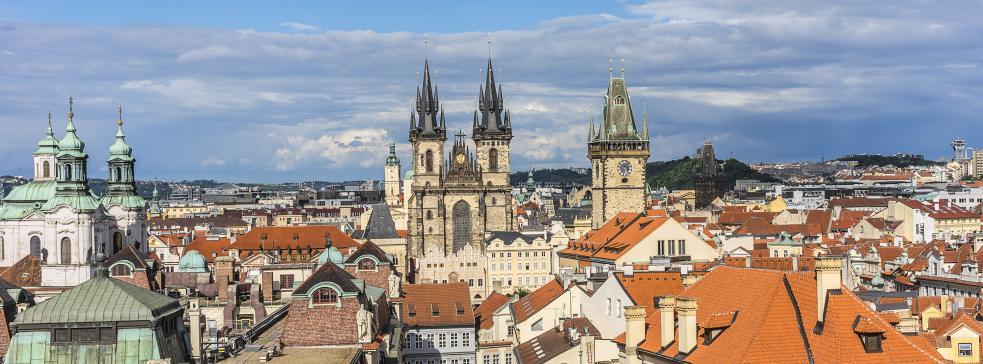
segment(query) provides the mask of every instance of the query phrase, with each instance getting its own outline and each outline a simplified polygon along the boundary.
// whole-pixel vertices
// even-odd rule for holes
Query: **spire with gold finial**
[[[118,159],[131,160],[132,148],[125,142],[125,134],[122,129],[123,123],[122,117],[123,109],[121,105],[117,108],[118,117],[117,124],[118,127],[115,135],[116,141],[109,147],[110,160]]]

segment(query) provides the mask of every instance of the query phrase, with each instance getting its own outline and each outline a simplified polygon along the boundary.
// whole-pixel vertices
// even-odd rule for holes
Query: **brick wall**
[[[12,306],[3,309],[2,314],[0,314],[0,355],[5,355],[8,349],[11,340],[9,328],[8,323],[14,319],[14,313],[17,309],[16,306]]]
[[[111,277],[111,278],[147,289],[152,289],[149,280],[145,271],[132,271],[132,277],[124,276],[115,276]]]
[[[228,289],[229,283],[227,279],[218,279],[220,277],[215,277],[217,278],[217,294],[219,302],[223,303],[227,302],[228,298]]]
[[[388,265],[380,265],[377,271],[358,271],[354,265],[345,265],[345,270],[356,278],[365,280],[367,284],[388,290],[388,278],[391,273],[391,270]]]
[[[334,305],[315,306],[308,308],[308,299],[295,299],[290,306],[286,319],[283,335],[285,345],[302,346],[312,346],[354,344],[358,342],[357,333],[357,313],[360,307],[357,297],[343,297],[341,308]]]
[[[262,299],[264,303],[271,302],[273,299],[274,288],[273,285],[273,272],[262,272],[262,281],[261,285],[262,291]]]

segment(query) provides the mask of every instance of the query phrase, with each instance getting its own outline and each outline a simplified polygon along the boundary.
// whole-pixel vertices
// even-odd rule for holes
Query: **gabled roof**
[[[528,295],[512,303],[512,308],[515,318],[515,324],[523,322],[563,294],[564,289],[561,283],[557,280],[553,279]]]
[[[335,284],[345,292],[359,292],[362,290],[352,281],[356,278],[343,269],[331,262],[327,262],[321,266],[309,277],[301,285],[295,289],[292,295],[296,297],[308,295],[310,290],[319,283],[330,282]]]
[[[388,205],[384,204],[373,205],[368,221],[361,237],[363,239],[395,239],[399,238],[395,227],[395,223]]]
[[[474,310],[475,316],[475,320],[480,330],[490,329],[493,325],[493,314],[499,309],[507,304],[510,300],[510,298],[497,292],[493,292]]]
[[[567,248],[560,251],[560,254],[594,258],[613,261],[617,259],[672,218],[661,216],[648,216],[644,213],[622,213],[616,215],[598,229],[590,231],[578,239],[569,243]]]
[[[385,252],[374,243],[370,241],[367,241],[363,244],[353,253],[346,259],[345,263],[353,263],[361,257],[367,255],[373,256],[381,262],[384,263],[391,263],[390,259]]]
[[[119,261],[126,261],[131,263],[136,268],[145,270],[150,268],[147,263],[148,257],[138,250],[132,245],[128,244],[124,244],[123,248],[106,261],[106,266],[108,267]]]
[[[244,251],[285,249],[290,248],[295,249],[299,248],[304,249],[308,247],[314,250],[319,251],[326,248],[326,240],[330,241],[332,246],[342,251],[359,246],[358,242],[334,226],[274,226],[272,227],[256,227],[238,238],[231,247]]]
[[[10,283],[20,287],[41,287],[41,267],[40,260],[36,257],[32,255],[26,255],[11,266],[0,273],[0,278]]]

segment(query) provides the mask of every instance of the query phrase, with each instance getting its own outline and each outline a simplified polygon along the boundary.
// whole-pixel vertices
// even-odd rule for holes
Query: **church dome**
[[[47,131],[46,136],[38,142],[38,149],[33,155],[53,155],[57,154],[58,150],[58,140],[54,138],[54,134],[50,122],[50,112],[49,115],[49,125]]]
[[[118,127],[117,133],[115,135],[116,139],[114,143],[109,148],[110,159],[113,159],[115,157],[120,157],[127,158],[131,156],[132,152],[132,147],[126,143],[125,139],[125,135],[122,128],[123,121],[122,120],[122,110],[120,107],[120,118],[117,123]]]
[[[199,252],[195,250],[188,250],[179,260],[178,272],[207,272],[207,263],[203,255]]]
[[[343,264],[344,258],[340,251],[336,247],[331,247],[324,251],[319,255],[318,260],[318,266],[324,265],[329,261],[337,265]]]

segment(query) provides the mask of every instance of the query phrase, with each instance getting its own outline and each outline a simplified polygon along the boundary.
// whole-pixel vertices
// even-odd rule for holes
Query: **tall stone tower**
[[[481,205],[484,212],[482,222],[485,231],[498,231],[513,230],[513,221],[509,180],[510,168],[510,142],[513,137],[509,111],[504,108],[504,97],[501,86],[495,82],[492,60],[488,59],[485,84],[479,88],[478,109],[474,112],[472,138],[475,144],[477,163],[484,183],[482,187]]]
[[[646,207],[645,187],[646,163],[650,154],[647,121],[643,119],[642,132],[638,132],[634,119],[623,69],[620,77],[615,77],[612,71],[604,105],[601,125],[596,132],[592,121],[588,139],[588,156],[592,165],[592,227],[598,228],[619,212],[642,212]]]
[[[707,208],[716,198],[724,196],[724,176],[719,165],[717,163],[713,146],[708,140],[703,146],[697,150],[699,161],[694,179],[694,184],[696,192],[695,208],[700,209]]]
[[[385,199],[388,206],[395,207],[401,205],[400,196],[400,163],[399,159],[396,155],[396,146],[394,142],[389,143],[389,156],[387,157],[384,169],[384,177]]]
[[[410,232],[409,248],[412,255],[422,252],[428,241],[444,245],[444,224],[442,223],[445,212],[443,206],[442,169],[445,165],[443,160],[446,131],[444,114],[439,105],[439,98],[436,88],[432,86],[428,59],[424,66],[422,86],[418,87],[415,102],[415,114],[411,112],[409,138],[412,148],[414,181],[409,203],[407,203],[409,215],[408,228]]]

